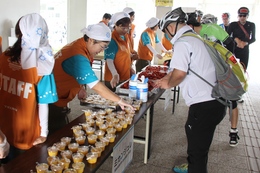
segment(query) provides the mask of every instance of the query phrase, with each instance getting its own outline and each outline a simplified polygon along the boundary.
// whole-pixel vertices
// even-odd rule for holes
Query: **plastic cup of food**
[[[77,172],[78,173],[83,173],[84,172],[85,164],[82,162],[77,162],[72,164],[73,170],[74,168]]]
[[[99,140],[104,143],[105,143],[106,147],[109,143],[109,139],[107,137],[103,137]]]
[[[110,143],[113,143],[115,141],[116,135],[114,134],[106,134],[106,136],[109,140]]]
[[[89,116],[91,116],[93,112],[92,110],[88,109],[87,110],[83,110],[86,117]]]
[[[49,156],[48,155],[47,160],[48,164],[51,165],[51,162],[57,160],[55,161],[59,161],[60,160],[58,156],[51,156],[53,157]]]
[[[128,125],[126,121],[125,120],[121,120],[120,123],[122,126],[122,128],[127,128],[127,124]]]
[[[125,111],[117,111],[117,115],[125,115]]]
[[[95,145],[96,148],[101,148],[103,152],[105,149],[106,144],[104,142],[98,141],[100,142],[96,142]]]
[[[62,137],[61,140],[61,142],[65,142],[67,146],[68,146],[68,145],[71,141],[71,137]]]
[[[131,112],[132,109],[129,107],[125,107],[125,109],[124,109],[127,114]]]
[[[86,133],[82,130],[78,130],[74,132],[74,134],[75,138],[81,136],[82,136]]]
[[[88,140],[88,143],[91,144],[95,144],[97,140],[97,135],[93,134],[87,136]]]
[[[111,128],[107,128],[107,130],[106,130],[108,134],[115,134],[116,133],[116,129],[112,127]]]
[[[104,119],[100,118],[97,118],[96,121],[96,125],[99,126],[104,123]]]
[[[126,121],[128,125],[132,124],[133,118],[129,117],[128,117],[124,120]]]
[[[71,159],[66,158],[62,158],[61,157],[60,162],[63,163],[64,169],[68,169],[71,161],[69,160]]]
[[[128,117],[133,118],[135,114],[126,114],[125,117],[128,118]]]
[[[86,155],[87,160],[89,164],[95,164],[97,162],[98,154],[96,153],[91,153],[93,152],[89,153]]]
[[[64,168],[64,166],[60,164],[56,165],[52,164],[54,165],[51,165],[51,170],[56,173],[62,173],[62,172]]]
[[[68,168],[64,170],[63,173],[78,173],[76,172],[78,171],[73,168]]]
[[[119,114],[118,113],[117,118],[120,120],[124,120],[125,119],[125,115]]]
[[[63,150],[65,151],[61,151],[61,156],[64,158],[71,159],[72,157],[72,151],[70,150]]]
[[[89,126],[94,126],[95,124],[95,120],[93,118],[86,121],[91,125]]]
[[[85,144],[86,136],[78,136],[80,137],[76,137],[75,139],[78,144],[81,145]]]
[[[58,143],[53,143],[55,144],[53,145],[57,147],[59,151],[61,151],[65,150],[66,144],[65,142],[56,142]]]
[[[97,113],[102,116],[105,116],[106,115],[106,111],[104,110],[99,110]]]
[[[106,131],[107,127],[107,124],[101,124],[99,127],[100,130]]]
[[[103,130],[96,130],[95,132],[95,136],[96,134],[99,139],[103,137],[105,133]]]
[[[88,127],[86,130],[86,134],[89,135],[94,134],[95,130],[96,129],[92,127]]]
[[[77,152],[79,145],[78,143],[70,143],[68,146],[69,150],[73,152],[73,153]]]
[[[112,113],[113,109],[111,108],[106,108],[105,110],[106,114],[108,114]]]
[[[79,130],[82,130],[82,126],[78,125],[76,125],[71,128],[72,129],[74,133]]]
[[[120,120],[117,118],[115,118],[112,120],[114,124],[117,124]]]
[[[81,153],[84,155],[86,155],[88,153],[89,147],[89,146],[82,145],[84,146],[79,146],[78,149],[79,150],[76,152]]]
[[[85,156],[81,153],[77,152],[78,153],[73,153],[72,155],[72,159],[74,163],[78,162],[82,162],[84,157]]]
[[[50,166],[46,163],[39,163],[36,165],[36,169],[37,173],[46,173],[49,167]]]
[[[112,128],[114,125],[115,124],[111,121],[107,121],[106,123],[108,128]]]
[[[52,157],[53,156],[57,156],[58,152],[58,148],[56,146],[52,146],[47,148],[48,152],[48,155]]]
[[[114,126],[117,132],[118,130],[118,132],[121,131],[122,131],[122,125],[120,124],[115,124]]]
[[[92,125],[89,124],[91,123],[86,122],[84,123],[79,124],[81,125],[83,130],[85,130]]]
[[[100,157],[102,152],[102,148],[92,147],[91,150],[92,153],[96,153],[98,156],[99,157]]]
[[[132,105],[134,109],[138,111],[139,109],[140,111],[140,106],[142,105],[139,104],[134,104]]]

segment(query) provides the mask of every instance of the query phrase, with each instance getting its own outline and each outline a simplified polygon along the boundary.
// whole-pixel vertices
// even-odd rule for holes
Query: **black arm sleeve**
[[[234,47],[235,45],[234,40],[230,37],[228,37],[223,43],[227,49],[233,53],[234,53]]]

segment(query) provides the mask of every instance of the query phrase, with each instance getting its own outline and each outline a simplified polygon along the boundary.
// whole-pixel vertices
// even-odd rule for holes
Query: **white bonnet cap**
[[[94,39],[98,41],[111,41],[111,31],[109,27],[103,23],[97,23],[99,24],[88,25],[88,27],[81,30],[81,32],[85,34],[90,38]]]
[[[128,14],[132,12],[134,12],[134,10],[130,7],[126,7],[123,9],[123,13],[124,12]]]
[[[129,14],[124,12],[118,12],[114,14],[111,19],[113,24],[114,24],[118,21],[123,18],[130,18]]]
[[[147,21],[146,26],[149,27],[153,27],[158,24],[159,20],[158,18],[153,17]]]

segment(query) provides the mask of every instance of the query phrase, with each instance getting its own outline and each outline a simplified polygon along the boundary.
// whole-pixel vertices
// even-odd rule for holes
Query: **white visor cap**
[[[134,10],[133,9],[129,7],[125,7],[123,10],[123,12],[127,13],[128,14],[132,12],[134,12]]]
[[[156,26],[159,22],[159,19],[154,17],[153,17],[147,21],[146,26],[151,28],[152,27]]]
[[[81,30],[82,33],[87,35],[90,38],[94,39],[98,41],[111,41],[111,31],[109,27],[103,23],[97,23],[99,24],[88,25],[88,27]]]
[[[113,15],[111,21],[112,19],[113,24],[114,24],[118,21],[123,18],[130,18],[129,14],[124,12],[118,12]]]

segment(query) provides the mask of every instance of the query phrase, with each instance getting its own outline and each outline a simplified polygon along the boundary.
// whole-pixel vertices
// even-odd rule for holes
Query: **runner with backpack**
[[[174,167],[172,171],[180,172],[181,168],[183,172],[187,172],[187,167],[190,173],[191,172],[207,173],[208,152],[211,144],[216,127],[222,120],[224,118],[226,111],[226,106],[221,103],[211,96],[212,92],[212,87],[198,77],[193,72],[188,73],[189,67],[206,79],[210,84],[215,85],[216,80],[216,74],[214,65],[206,48],[203,42],[192,36],[180,37],[185,33],[192,31],[190,27],[186,23],[187,19],[187,15],[183,12],[181,8],[177,8],[164,15],[159,24],[161,30],[171,39],[171,43],[174,44],[174,53],[170,65],[171,70],[165,77],[155,82],[157,86],[164,89],[173,87],[179,85],[181,89],[183,97],[189,109],[188,117],[185,126],[185,130],[188,143],[187,155],[188,153],[188,166],[184,165],[180,167]]]
[[[189,18],[187,24],[191,26],[194,30],[198,34],[205,39],[213,41],[221,44],[226,47],[229,51],[234,52],[234,42],[231,37],[229,37],[228,33],[213,21],[217,21],[216,20],[215,16],[211,15],[204,16],[202,22],[208,24],[201,24],[197,22],[195,17],[197,16],[192,13],[190,15],[189,13]],[[237,146],[239,138],[237,126],[238,124],[238,115],[237,100],[241,99],[237,99],[235,100],[231,100],[232,102],[232,112],[230,115],[231,127],[229,133],[230,138],[229,143],[230,146],[233,147]]]

